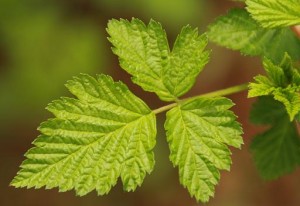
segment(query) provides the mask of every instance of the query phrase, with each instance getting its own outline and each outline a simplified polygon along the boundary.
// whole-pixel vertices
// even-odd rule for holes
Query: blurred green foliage
[[[104,7],[108,9],[118,17],[120,17],[116,11],[122,11],[122,13],[127,13],[132,14],[133,12],[138,14],[138,18],[142,19],[146,22],[151,18],[152,18],[161,23],[173,32],[178,33],[178,31],[173,31],[180,29],[183,25],[190,24],[201,24],[205,13],[202,12],[207,5],[207,1],[201,0],[169,0],[165,1],[157,0],[128,0],[124,1],[120,0],[92,0],[99,6]]]
[[[102,51],[103,31],[100,30],[95,23],[83,18],[71,19],[63,15],[62,8],[57,5],[46,4],[42,6],[36,1],[27,1],[28,3],[13,0],[5,0],[0,3],[1,12],[0,25],[0,44],[4,50],[5,58],[1,64],[0,89],[0,113],[9,118],[21,117],[29,114],[40,113],[50,100],[59,96],[65,91],[63,84],[74,75],[83,72],[89,73],[100,72],[105,68],[105,64]]]

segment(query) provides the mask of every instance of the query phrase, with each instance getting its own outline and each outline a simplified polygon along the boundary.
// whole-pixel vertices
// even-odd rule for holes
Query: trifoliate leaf
[[[219,169],[229,170],[231,164],[230,151],[227,145],[233,146],[239,148],[243,142],[241,135],[242,131],[240,125],[236,121],[235,115],[227,109],[232,108],[233,104],[229,99],[221,98],[197,98],[181,104],[167,112],[167,119],[165,125],[167,132],[167,137],[171,153],[170,158],[174,166],[179,166],[179,171],[180,181],[183,186],[187,188],[191,196],[195,196],[198,201],[207,202],[210,196],[214,195],[214,188],[220,178]]]
[[[152,171],[154,164],[154,156],[152,150],[155,144],[156,129],[155,122],[155,116],[143,101],[133,95],[123,83],[113,81],[110,77],[103,75],[98,76],[97,80],[84,74],[68,82],[66,86],[78,99],[70,98],[62,98],[51,103],[47,108],[56,117],[41,124],[39,128],[41,135],[33,142],[35,146],[26,153],[27,159],[22,163],[21,168],[11,184],[16,187],[40,188],[44,186],[48,188],[59,187],[60,192],[75,189],[78,195],[84,195],[95,189],[101,195],[109,192],[120,176],[125,190],[130,191],[141,185],[146,174]]]
[[[300,163],[300,140],[294,123],[289,121],[289,119],[282,104],[271,97],[260,97],[256,103],[254,103],[251,112],[251,121],[258,124],[272,125],[270,129],[263,133],[256,136],[251,145],[251,149],[255,163],[261,176],[266,179],[275,179],[285,174],[292,172]]]
[[[209,59],[209,53],[204,50],[207,43],[207,39],[206,35],[199,36],[197,30],[193,29],[189,26],[184,27],[175,42],[172,52],[170,51],[166,35],[160,24],[153,20],[147,25],[137,19],[133,19],[131,22],[122,19],[120,20],[111,20],[108,24],[109,39],[114,46],[113,51],[119,58],[121,67],[134,77],[132,77],[133,82],[141,86],[144,90],[156,93],[161,100],[170,101],[176,100],[180,96],[186,93],[193,85],[197,76]]]
[[[283,27],[287,27],[293,25],[300,24],[300,0],[246,0],[247,8],[248,12],[251,13],[252,17],[259,22],[262,26],[266,28]]]
[[[212,41],[218,44],[227,48],[235,50],[239,50],[242,54],[254,56],[258,55],[266,57],[277,63],[278,59],[281,59],[285,52],[289,53],[292,59],[296,60],[300,59],[300,41],[289,28],[263,29],[254,19],[253,20],[247,11],[243,9],[232,9],[227,14],[216,19],[209,27],[208,37]]]
[[[299,95],[300,88],[300,84],[299,77],[300,75],[297,69],[292,66],[293,65],[290,57],[286,54],[282,61],[280,65],[276,65],[269,60],[265,58],[263,62],[264,69],[266,70],[267,76],[258,75],[254,78],[255,82],[249,84],[249,90],[248,97],[252,97],[268,95],[273,95],[274,99],[275,99],[283,103],[290,117],[291,122],[300,111],[300,93]]]

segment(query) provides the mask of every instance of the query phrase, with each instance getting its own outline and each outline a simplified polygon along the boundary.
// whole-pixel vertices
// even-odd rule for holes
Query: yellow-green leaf
[[[101,75],[95,78],[83,74],[66,83],[67,88],[78,98],[62,98],[51,103],[47,108],[56,116],[41,124],[39,128],[41,135],[33,142],[34,146],[26,154],[26,160],[22,163],[21,168],[11,184],[16,187],[39,188],[44,186],[48,188],[58,187],[60,191],[75,190],[78,195],[84,195],[95,189],[100,195],[108,193],[120,176],[126,191],[131,191],[142,184],[146,174],[152,171],[154,164],[154,155],[152,150],[155,144],[156,128],[154,115],[144,102],[131,93],[123,83],[113,81],[109,76]]]

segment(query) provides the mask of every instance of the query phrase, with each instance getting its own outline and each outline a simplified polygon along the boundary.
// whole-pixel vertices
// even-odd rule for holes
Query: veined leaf
[[[300,77],[299,71],[295,68],[293,66],[291,58],[286,54],[282,61],[280,65],[275,65],[269,59],[264,59],[263,66],[267,73],[267,76],[258,75],[253,79],[256,81],[249,84],[249,90],[248,97],[252,97],[268,95],[273,95],[275,99],[283,103],[290,117],[291,122],[300,111],[300,93],[299,95],[300,87],[300,80],[299,75]]]
[[[292,59],[296,60],[300,59],[300,41],[289,28],[264,29],[254,20],[246,10],[242,9],[232,9],[225,15],[218,18],[209,26],[209,30],[208,35],[209,39],[217,44],[233,50],[239,50],[243,54],[253,56],[257,55],[266,57],[277,63],[278,59],[281,59],[285,52],[289,53]]]
[[[286,118],[281,120],[269,130],[263,133],[256,136],[253,141],[251,145],[251,149],[256,166],[261,176],[265,179],[271,180],[279,177],[285,174],[291,173],[298,165],[300,160],[299,159],[300,154],[299,151],[300,144],[299,139],[296,128],[290,123],[288,118]]]
[[[300,0],[246,0],[247,8],[248,12],[251,13],[252,17],[259,22],[262,26],[266,28],[283,27],[288,27],[288,26],[300,24]]]
[[[197,30],[187,26],[183,28],[174,45],[172,52],[170,51],[166,35],[160,24],[153,20],[147,25],[137,19],[133,19],[131,22],[122,19],[120,20],[111,20],[108,24],[109,39],[114,46],[113,51],[119,58],[121,67],[134,77],[132,77],[133,82],[141,86],[144,90],[156,93],[163,101],[171,101],[175,100],[180,96],[186,93],[193,85],[197,76],[209,59],[209,53],[204,50],[207,43],[207,39],[206,35],[199,36]]]
[[[277,89],[273,92],[274,98],[274,99],[279,101],[283,103],[290,117],[291,122],[294,118],[300,111],[300,93],[299,95],[300,87],[298,86],[290,86],[288,87],[283,89],[279,88]]]
[[[289,121],[289,119],[282,104],[271,97],[260,97],[256,103],[254,103],[251,112],[251,121],[258,124],[272,124],[271,128],[265,132],[256,136],[251,145],[251,149],[255,163],[261,176],[266,179],[275,179],[285,174],[292,172],[300,163],[300,140],[294,123]]]
[[[163,70],[163,81],[166,86],[172,94],[177,97],[181,96],[187,92],[194,85],[196,78],[201,71],[208,62],[209,58],[209,52],[205,51],[204,50],[208,42],[208,40],[205,34],[199,36],[197,29],[193,29],[189,26],[185,26],[180,33],[177,38],[171,53],[170,52],[169,65]]]
[[[173,100],[175,98],[166,87],[161,80],[162,76],[162,68],[168,64],[169,49],[166,35],[160,24],[152,20],[150,22],[148,26],[138,19],[134,19],[130,22],[122,19],[119,21],[114,19],[109,21],[107,31],[110,36],[109,41],[114,45],[113,51],[119,58],[121,67],[133,76],[132,80],[146,91],[155,92],[164,99],[169,99]]]
[[[250,83],[249,86],[249,90],[248,97],[252,97],[269,95],[273,95],[274,99],[275,99],[283,103],[289,116],[291,121],[295,119],[294,118],[300,111],[300,97],[299,93],[300,89],[299,86],[289,86],[285,88],[275,87],[269,87],[269,85],[267,85],[260,81],[259,82],[257,77],[256,79],[255,77],[256,83]]]
[[[191,100],[176,107],[167,112],[167,119],[165,125],[167,132],[167,137],[171,153],[170,158],[174,166],[179,166],[179,173],[181,184],[188,188],[191,196],[195,196],[198,201],[207,202],[210,196],[214,196],[214,188],[220,179],[219,169],[229,170],[231,164],[230,151],[227,146],[228,145],[239,148],[243,142],[241,136],[242,131],[240,125],[235,121],[236,117],[229,109],[234,105],[229,99],[223,98],[198,98]]]
[[[144,102],[131,93],[123,83],[113,81],[110,77],[103,75],[98,76],[97,80],[87,75],[82,74],[67,83],[67,88],[79,99],[69,98],[62,98],[51,103],[47,108],[56,117],[41,124],[39,128],[42,134],[33,142],[35,146],[26,153],[27,159],[22,163],[21,168],[11,184],[16,187],[40,188],[44,186],[48,188],[59,187],[60,192],[75,189],[78,195],[84,195],[95,189],[101,195],[109,192],[112,186],[116,184],[118,177],[121,177],[125,191],[131,191],[141,184],[146,174],[152,171],[154,164],[154,156],[152,150],[155,144],[156,129],[155,122],[155,116]]]

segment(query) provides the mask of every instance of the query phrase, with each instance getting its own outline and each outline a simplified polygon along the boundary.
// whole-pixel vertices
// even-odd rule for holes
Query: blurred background
[[[17,0],[0,0],[0,163],[0,205],[7,206],[64,206],[68,205],[77,206],[154,206],[186,206],[203,205],[195,201],[179,183],[177,168],[173,168],[168,159],[169,152],[163,128],[164,114],[159,114],[157,144],[155,149],[156,159],[156,165],[152,174],[147,176],[142,186],[132,193],[123,192],[120,182],[107,196],[98,196],[93,192],[83,197],[77,197],[73,191],[60,193],[55,189],[50,190],[18,189],[8,186],[17,171],[19,166],[24,159],[23,154],[31,147],[31,143],[38,134],[36,129],[40,123],[51,116],[44,108],[52,100],[62,96],[69,96],[64,83],[73,76],[83,72],[92,75],[99,73],[111,74],[115,80],[122,80],[153,109],[165,105],[153,94],[149,94],[130,82],[130,76],[119,68],[117,57],[112,54],[105,29],[107,21],[112,18],[128,18],[137,17],[147,22],[152,18],[162,23],[167,32],[171,46],[182,26],[188,24],[199,28],[200,32],[205,31],[208,24],[232,7],[242,7],[244,4],[223,0],[174,0],[170,1],[154,0],[30,0],[23,1]],[[233,164],[230,172],[222,172],[220,184],[216,187],[215,197],[206,206],[295,206],[300,205],[300,170],[272,182],[265,182],[259,177],[252,160],[248,149],[252,136],[262,129],[251,125],[248,121],[248,115],[251,104],[254,100],[246,98],[246,92],[229,96],[237,104],[233,109],[238,116],[238,120],[243,124],[245,144],[241,150],[233,149]],[[186,96],[190,96],[223,88],[250,81],[254,75],[262,72],[259,58],[244,57],[237,53],[209,43],[209,47],[213,50],[210,61],[200,76],[195,86]]]

